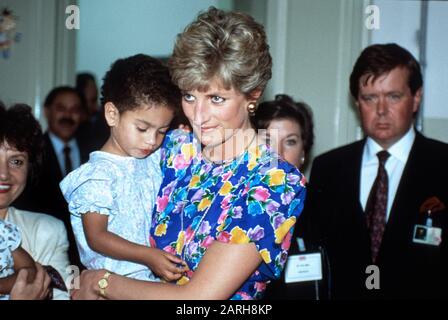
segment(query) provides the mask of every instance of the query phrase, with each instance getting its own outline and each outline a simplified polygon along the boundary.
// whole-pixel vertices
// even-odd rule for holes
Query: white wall
[[[15,103],[26,103],[33,107],[35,116],[39,119],[44,127],[46,126],[42,109],[42,102],[48,92],[56,85],[71,84],[74,73],[74,58],[72,46],[74,42],[73,32],[65,29],[65,7],[69,2],[73,4],[74,0],[0,0],[0,8],[9,7],[18,18],[16,31],[22,34],[21,41],[13,45],[11,55],[9,59],[0,58],[0,98],[8,105]]]
[[[116,59],[139,53],[143,53],[158,57],[165,57],[170,54],[174,43],[175,37],[189,23],[194,19],[199,11],[207,8],[212,5],[222,8],[227,8],[231,7],[232,0],[134,0],[130,1],[114,0],[79,0],[80,14],[81,18],[80,28],[77,32],[76,71],[92,71],[96,76],[99,84],[110,66]]]
[[[370,35],[370,43],[378,43],[395,42],[409,50],[421,63],[423,68],[424,86],[424,94],[421,109],[422,132],[430,137],[448,142],[448,43],[447,39],[448,29],[448,1],[428,1],[427,35],[425,43],[426,60],[421,62],[421,50],[419,37],[422,29],[420,18],[422,7],[422,1],[386,0],[376,0],[372,2],[380,8],[380,29],[372,31]]]

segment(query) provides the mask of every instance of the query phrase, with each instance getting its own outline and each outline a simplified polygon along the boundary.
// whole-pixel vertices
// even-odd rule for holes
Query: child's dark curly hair
[[[168,68],[159,60],[144,54],[139,54],[130,57],[118,60],[112,64],[111,68],[106,74],[103,80],[103,85],[101,89],[102,96],[101,101],[103,105],[108,102],[112,102],[120,113],[138,108],[142,104],[152,105],[153,104],[164,105],[172,110],[177,114],[180,109],[181,103],[181,93],[177,86],[172,83]]]
[[[5,144],[5,143],[21,152],[25,152],[28,154],[29,162],[29,172],[28,177],[30,181],[35,178],[42,163],[43,153],[43,136],[40,124],[33,115],[31,107],[25,104],[15,104],[7,110],[4,104],[0,101],[0,144]]]

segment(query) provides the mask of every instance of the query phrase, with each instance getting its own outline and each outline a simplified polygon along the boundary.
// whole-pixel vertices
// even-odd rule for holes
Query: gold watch
[[[109,271],[106,271],[102,278],[98,281],[98,285],[100,293],[100,297],[101,296],[104,298],[106,298],[106,294],[105,289],[108,287],[109,283],[108,281],[111,274]]]

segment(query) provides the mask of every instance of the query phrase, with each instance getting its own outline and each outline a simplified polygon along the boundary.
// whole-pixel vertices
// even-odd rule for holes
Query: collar
[[[72,150],[76,148],[77,147],[76,140],[77,139],[73,138],[67,143],[66,143],[61,139],[51,132],[49,130],[49,137],[55,150],[56,154],[62,153],[65,146],[66,145],[68,145]]]
[[[407,133],[402,137],[394,144],[387,150],[391,155],[403,163],[406,163],[408,157],[414,141],[416,135],[415,130],[413,126],[411,126]],[[384,149],[370,137],[367,137],[366,142],[364,154],[366,160],[366,164],[376,162],[378,161],[376,154]]]

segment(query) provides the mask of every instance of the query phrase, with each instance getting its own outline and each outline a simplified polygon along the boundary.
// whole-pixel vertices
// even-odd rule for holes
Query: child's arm
[[[14,262],[14,266],[15,274],[11,275],[0,280],[0,294],[9,294],[16,280],[17,276],[19,270],[23,269],[27,269],[28,273],[27,280],[29,283],[33,282],[35,277],[36,271],[35,263],[31,256],[23,249],[23,248],[19,247],[12,252]]]
[[[33,282],[29,282],[27,281],[29,270],[26,268],[21,269],[17,276],[15,283],[10,293],[10,300],[41,300],[45,299],[48,295],[50,291],[49,286],[51,279],[47,273],[40,264],[36,263],[36,270],[37,270],[35,278]]]
[[[181,277],[183,270],[175,264],[184,264],[180,258],[161,250],[137,244],[129,241],[107,230],[108,222],[108,216],[93,212],[88,212],[82,216],[83,227],[87,242],[91,249],[97,252],[115,259],[134,262],[148,266],[152,270],[158,275],[169,281],[175,280]]]

